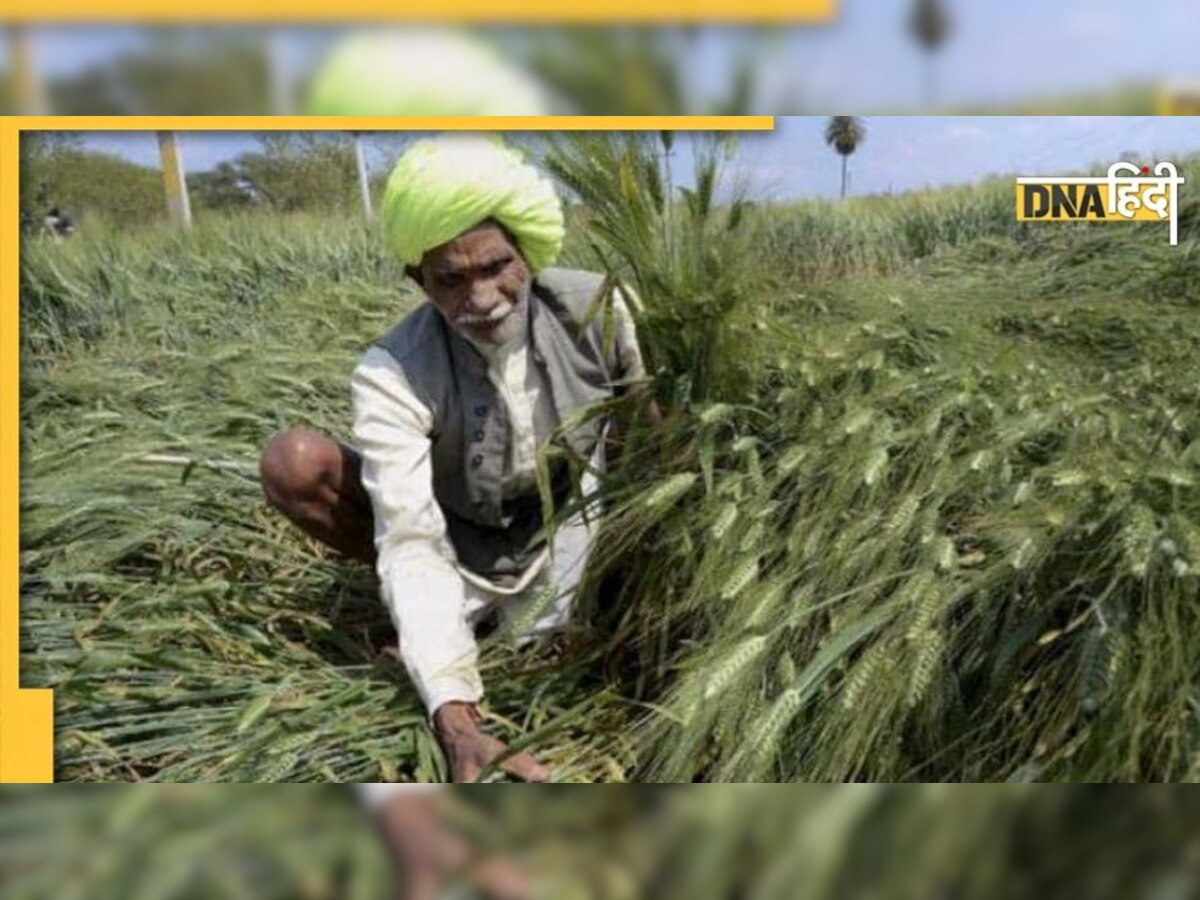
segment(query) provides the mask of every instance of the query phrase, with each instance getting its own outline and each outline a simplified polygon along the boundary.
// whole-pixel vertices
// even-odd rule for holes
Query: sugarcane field
[[[801,848],[779,857],[762,890],[818,898],[906,876],[904,897],[980,897],[1016,887],[1002,879],[919,881],[977,847],[983,823],[1005,822],[1013,840],[988,852],[1018,854],[1042,822],[1094,823],[1105,814],[1076,792],[1032,806],[978,787],[979,804],[951,815],[936,787],[801,788],[769,802],[750,783],[1200,782],[1200,131],[1175,130],[1163,144],[1180,178],[1170,241],[1166,222],[1026,221],[1013,211],[1016,176],[1070,175],[1041,166],[897,192],[857,190],[880,119],[833,123],[812,156],[832,171],[833,196],[773,198],[738,185],[764,135],[558,134],[471,147],[503,172],[513,224],[488,197],[453,200],[461,222],[434,221],[454,167],[439,163],[439,137],[406,140],[360,185],[346,141],[275,147],[316,200],[291,203],[270,170],[188,175],[190,228],[167,218],[160,171],[70,144],[30,144],[21,182],[31,218],[20,248],[21,685],[55,691],[55,780],[80,783],[291,782],[386,784],[521,780],[561,783],[736,783],[728,814],[762,824],[763,846]],[[562,416],[531,454],[522,496],[542,545],[585,526],[591,536],[566,615],[551,634],[531,629],[564,595],[551,588],[478,624],[435,608],[447,581],[407,543],[441,540],[441,516],[408,516],[396,455],[387,455],[383,381],[359,382],[365,354],[415,379],[444,365],[398,326],[410,314],[428,334],[450,333],[424,292],[457,289],[429,260],[493,215],[503,227],[479,237],[516,245],[536,284],[590,273],[577,329],[606,354],[636,329],[628,387]],[[184,877],[183,859],[277,831],[298,836],[263,856],[263,873],[214,866],[194,896],[379,897],[381,864],[362,838],[355,805],[328,787],[296,789],[225,831],[199,829],[211,809],[184,788],[95,808],[120,843],[150,841],[156,820],[190,818],[162,878]],[[654,882],[634,865],[604,895],[701,896],[754,854],[717,837],[693,802],[660,793],[670,826],[629,800],[610,836],[637,856],[638,834],[659,834],[682,875]],[[492,447],[494,416],[473,436],[473,382],[456,368],[453,389],[430,375],[432,429],[412,469],[433,477],[453,535],[474,534],[458,493],[491,497],[492,449],[457,463],[436,446]],[[362,451],[363,556],[343,550],[275,489],[301,456],[339,443]],[[1166,794],[1146,794],[1130,820],[1193,834],[1190,882],[1172,868],[1151,894],[1146,868],[1130,867],[1116,896],[1196,897],[1195,817]],[[939,860],[912,864],[896,835],[927,828],[941,835]],[[453,745],[437,710],[468,708],[481,745]],[[469,670],[448,679],[429,646],[472,643]],[[576,434],[601,434],[619,420],[619,447],[598,467]],[[867,835],[851,859],[823,856],[822,829]],[[499,799],[499,814],[546,831],[554,816]],[[305,823],[321,810],[332,839],[306,857]],[[562,412],[558,368],[584,365],[550,352],[544,366]],[[1075,166],[1102,181],[1113,161],[1100,151]],[[544,788],[538,808],[571,820],[570,806]],[[1043,896],[1102,896],[1051,878]],[[122,207],[95,200],[120,176]],[[3,829],[35,836],[42,825],[16,818]],[[575,332],[543,318],[535,338]],[[495,450],[496,473],[522,447]],[[466,325],[503,331],[490,313]]]

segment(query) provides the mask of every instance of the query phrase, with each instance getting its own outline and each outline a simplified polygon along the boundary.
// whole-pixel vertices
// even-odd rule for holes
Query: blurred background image
[[[1185,788],[1157,786],[1135,788],[895,785],[777,786],[727,785],[687,791],[664,788],[620,788],[599,793],[538,786],[482,792],[457,788],[440,799],[447,824],[480,856],[505,858],[529,876],[524,888],[504,894],[509,898],[716,900],[743,898],[804,900],[995,900],[1012,896],[1055,900],[1190,900],[1200,895],[1200,817]],[[0,795],[0,879],[9,900],[373,900],[401,896],[379,837],[341,786],[144,786],[136,787],[5,787]],[[464,874],[448,880],[434,897],[500,897],[470,884]]]
[[[57,26],[10,28],[0,58],[4,81],[3,99],[9,112],[68,114],[422,114],[528,114],[532,112],[598,114],[804,113],[852,108],[863,113],[961,112],[996,113],[1150,114],[1163,87],[1189,92],[1200,74],[1193,49],[1200,32],[1200,8],[1188,0],[1160,0],[1148,14],[1117,0],[1065,0],[1052,4],[1023,0],[999,5],[979,0],[845,0],[837,20],[829,25],[783,28],[491,28],[465,32],[426,28],[222,27]]]

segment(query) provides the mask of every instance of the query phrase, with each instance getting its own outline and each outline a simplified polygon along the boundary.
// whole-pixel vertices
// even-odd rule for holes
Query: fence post
[[[27,29],[24,25],[14,25],[9,28],[8,42],[9,52],[9,63],[12,80],[12,100],[16,113],[20,115],[45,115],[47,111],[45,92],[36,64]]]
[[[172,222],[185,228],[191,228],[192,218],[190,203],[177,133],[169,131],[159,131],[158,137],[168,211]]]
[[[291,115],[295,113],[294,88],[291,68],[287,53],[287,41],[281,25],[270,25],[264,35],[264,42],[269,90],[270,115]]]
[[[370,188],[369,174],[367,169],[364,149],[362,141],[362,133],[353,131],[352,136],[354,142],[356,163],[363,213],[366,220],[371,221],[374,217]]]

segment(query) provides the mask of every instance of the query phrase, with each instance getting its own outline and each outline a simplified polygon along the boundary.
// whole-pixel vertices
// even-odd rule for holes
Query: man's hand
[[[439,741],[449,760],[455,783],[475,783],[484,769],[507,752],[505,744],[481,731],[479,713],[473,705],[462,703],[447,703],[439,708],[434,717],[434,723]],[[502,771],[525,782],[547,782],[551,774],[529,754],[522,752],[505,759],[499,766]]]
[[[447,826],[441,804],[444,796],[400,794],[381,810],[380,823],[384,839],[398,870],[398,900],[436,900],[455,880],[466,879],[488,900],[526,900],[532,895],[532,885],[525,871],[515,861],[504,856],[491,856],[474,861],[471,847]]]

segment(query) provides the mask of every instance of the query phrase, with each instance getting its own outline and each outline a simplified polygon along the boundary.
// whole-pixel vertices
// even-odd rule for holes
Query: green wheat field
[[[485,640],[486,719],[498,736],[534,751],[565,782],[1200,782],[1200,193],[1184,188],[1180,247],[1169,247],[1166,226],[1017,224],[1010,182],[833,203],[768,204],[731,201],[721,188],[723,147],[701,154],[685,191],[670,184],[659,142],[613,137],[561,142],[547,164],[576,197],[565,263],[613,272],[639,292],[638,327],[667,425],[659,432],[635,426],[624,455],[585,503],[604,520],[575,631],[556,646],[518,654],[500,635]],[[444,781],[447,771],[401,668],[380,653],[393,637],[371,570],[326,555],[266,508],[257,480],[257,455],[270,434],[298,424],[349,437],[349,374],[358,355],[418,301],[372,229],[347,213],[207,216],[187,235],[164,228],[89,229],[72,241],[25,240],[21,267],[22,659],[24,685],[55,689],[59,782],[299,782]],[[1184,176],[1200,182],[1200,157],[1177,161]]]

